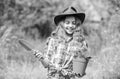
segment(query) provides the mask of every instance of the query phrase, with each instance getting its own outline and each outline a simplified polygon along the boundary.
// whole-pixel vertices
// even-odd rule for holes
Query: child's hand
[[[77,75],[75,72],[75,76],[79,78],[84,76],[85,74],[82,75],[78,73]]]
[[[64,76],[67,75],[68,75],[68,71],[64,69],[62,69],[61,72]]]
[[[37,50],[33,50],[33,52],[35,56],[36,57],[42,59],[43,57],[39,51]]]

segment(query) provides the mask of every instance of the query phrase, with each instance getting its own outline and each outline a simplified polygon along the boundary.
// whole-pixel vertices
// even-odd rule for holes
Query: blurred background
[[[120,0],[0,0],[0,79],[46,79],[47,70],[43,68],[43,67],[39,61],[29,52],[19,45],[18,40],[19,39],[24,39],[31,43],[35,48],[40,50],[44,52],[45,43],[47,38],[49,37],[51,33],[56,27],[53,21],[54,16],[58,14],[64,9],[69,6],[74,6],[78,11],[79,12],[85,12],[86,14],[86,19],[83,25],[82,25],[84,30],[84,34],[89,45],[88,55],[93,57],[90,61],[86,70],[86,75],[82,78],[80,79],[120,79]]]

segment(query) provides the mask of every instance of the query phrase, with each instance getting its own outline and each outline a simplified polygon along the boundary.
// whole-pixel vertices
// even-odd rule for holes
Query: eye
[[[69,24],[69,21],[65,21],[65,24]]]
[[[74,25],[76,25],[76,22],[74,21],[71,23]]]

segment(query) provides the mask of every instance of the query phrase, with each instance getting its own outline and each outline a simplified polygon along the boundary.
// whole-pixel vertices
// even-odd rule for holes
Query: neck
[[[65,32],[65,37],[70,38],[73,36],[73,32],[72,34],[67,34],[69,33]]]
[[[69,34],[65,32],[64,33],[62,36],[66,41],[68,41],[72,38],[73,34]]]

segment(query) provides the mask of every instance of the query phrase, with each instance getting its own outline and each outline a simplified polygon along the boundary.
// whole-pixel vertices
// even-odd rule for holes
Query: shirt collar
[[[66,43],[70,42],[73,38],[74,37],[66,37],[63,35],[64,36],[60,36],[60,40],[61,38],[64,42],[65,40],[65,44]]]

